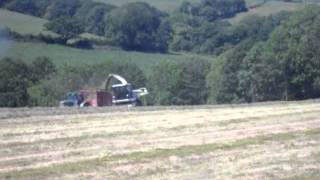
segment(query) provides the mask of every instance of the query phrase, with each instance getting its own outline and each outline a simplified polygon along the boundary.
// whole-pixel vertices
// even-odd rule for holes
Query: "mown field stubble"
[[[256,104],[252,105],[181,107],[168,107],[132,109],[123,108],[79,109],[42,108],[34,109],[0,109],[0,179],[191,179],[316,179],[320,177],[320,101],[304,101],[302,102]]]

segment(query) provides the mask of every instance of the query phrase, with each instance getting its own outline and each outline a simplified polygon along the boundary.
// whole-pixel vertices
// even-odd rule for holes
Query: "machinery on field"
[[[147,89],[145,88],[134,89],[133,85],[129,83],[122,77],[118,75],[114,74],[110,74],[104,83],[104,89],[100,90],[90,91],[86,90],[82,90],[78,92],[69,92],[64,100],[60,102],[60,106],[65,107],[89,107],[87,106],[95,107],[99,107],[117,105],[124,105],[124,104],[136,106],[141,106],[142,103],[140,98],[149,94]]]

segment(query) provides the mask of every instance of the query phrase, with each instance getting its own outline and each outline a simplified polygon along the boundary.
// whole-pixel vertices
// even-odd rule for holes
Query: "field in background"
[[[296,179],[316,179],[320,177],[320,101],[306,101],[300,102],[227,106],[171,107],[155,107],[139,109],[116,108],[94,109],[48,109],[44,108],[34,109],[0,109],[0,179],[131,179],[279,179],[283,178]]]
[[[27,61],[31,61],[40,56],[45,56],[50,58],[59,67],[67,65],[76,65],[95,64],[104,62],[109,61],[131,61],[136,64],[140,66],[142,70],[148,71],[152,66],[165,61],[169,62],[182,61],[189,58],[196,57],[212,60],[208,57],[203,57],[205,56],[183,54],[183,55],[166,54],[146,53],[136,52],[132,52],[117,50],[85,50],[67,47],[59,45],[50,45],[42,43],[15,42],[7,42],[7,51],[0,54],[0,58],[5,57],[9,57],[21,59]]]
[[[261,4],[265,1],[263,0],[245,0],[248,7],[255,6],[259,4]]]
[[[278,13],[282,11],[294,11],[298,9],[299,8],[303,7],[303,4],[299,3],[295,3],[276,1],[271,1],[269,2],[268,2],[259,7],[249,10],[248,12],[240,13],[235,17],[229,19],[229,23],[230,22],[233,24],[240,22],[243,19],[248,16],[253,15],[263,16],[267,16]]]
[[[28,34],[37,35],[42,33],[43,34],[47,34],[54,35],[54,33],[52,32],[46,31],[43,25],[47,22],[47,20],[19,13],[6,10],[2,9],[0,9],[0,27],[6,27],[18,33],[23,35]]]

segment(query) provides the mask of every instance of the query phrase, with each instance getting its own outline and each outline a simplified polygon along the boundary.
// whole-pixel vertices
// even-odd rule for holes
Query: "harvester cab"
[[[143,104],[142,103],[140,99],[141,97],[146,95],[149,94],[147,89],[146,88],[134,89],[132,84],[128,83],[124,78],[118,75],[114,74],[110,74],[107,79],[105,84],[105,88],[107,92],[110,88],[110,84],[112,84],[111,89],[113,101],[113,104],[117,105],[124,104],[131,104],[135,106],[139,106]],[[115,81],[112,80],[115,80],[119,82],[114,84],[111,83]]]

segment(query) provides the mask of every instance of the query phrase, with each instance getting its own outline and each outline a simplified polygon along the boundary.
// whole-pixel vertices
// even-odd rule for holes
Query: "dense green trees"
[[[51,61],[49,58],[45,57],[37,57],[31,64],[31,70],[32,74],[31,79],[33,83],[35,83],[43,79],[47,79],[53,74],[57,72],[57,70],[55,66]]]
[[[62,0],[52,0],[48,5],[45,16],[44,17],[50,20],[51,20],[62,17],[71,17],[76,14],[77,10],[77,9],[81,7],[81,2],[78,0],[66,0],[68,1]]]
[[[246,18],[236,25],[231,25],[229,22],[217,20],[213,22],[202,21],[201,19],[193,17],[189,17],[181,14],[177,14],[171,17],[171,21],[173,28],[173,39],[170,45],[171,49],[175,51],[191,51],[196,53],[213,54],[220,54],[240,43],[246,41],[250,40],[257,41],[264,41],[268,39],[269,35],[274,29],[284,21],[288,19],[290,13],[281,12],[281,13],[268,17],[250,16]]]
[[[289,21],[285,23],[276,30],[266,44],[265,52],[273,55],[273,58],[277,59],[278,61],[274,63],[278,69],[282,72],[284,78],[282,83],[284,92],[283,97],[286,99],[302,99],[318,97],[320,94],[317,86],[320,74],[320,63],[319,58],[320,53],[319,49],[320,45],[319,42],[320,38],[319,34],[320,28],[320,7],[310,7],[298,12],[291,17]]]
[[[29,67],[21,61],[15,61],[8,58],[7,58],[0,60],[0,107],[9,107],[26,106],[28,103],[28,97],[27,90],[29,83],[28,77],[29,77],[30,73],[31,75]]]
[[[148,86],[152,94],[155,104],[166,105],[180,104],[180,100],[177,96],[178,90],[180,89],[182,77],[182,71],[177,64],[167,63],[161,63],[154,68],[150,77]]]
[[[85,28],[83,23],[77,19],[70,17],[60,17],[49,22],[45,25],[47,29],[48,29],[58,34],[62,35],[62,37],[68,39],[73,38],[80,34],[84,32]]]
[[[9,1],[10,0],[2,2],[1,3],[0,5],[5,5],[6,8],[10,10],[16,11],[18,12],[27,14],[35,16],[41,16],[43,12],[40,6],[40,2],[39,5],[36,1],[32,0],[15,0]]]
[[[114,44],[118,45],[127,50],[148,51],[146,52],[159,51],[167,51],[166,47],[162,48],[157,45],[160,44],[165,44],[167,40],[166,39],[158,38],[158,36],[161,36],[159,30],[164,31],[167,29],[161,28],[160,29],[162,13],[146,3],[139,2],[137,3],[130,3],[123,6],[112,11],[107,18],[107,24],[105,32],[107,36]],[[157,42],[159,41],[165,41],[163,42]]]
[[[185,2],[179,7],[178,11],[185,14],[198,17],[206,21],[212,22],[218,19],[226,18],[231,17],[240,12],[246,11],[247,10],[245,1],[243,0],[202,0],[199,2],[192,3],[190,2]]]
[[[203,23],[199,22],[197,26],[193,27],[188,25],[175,25],[173,40],[170,45],[171,49],[175,51],[191,51],[197,53],[214,54],[218,54],[224,51],[224,49],[229,46],[226,44],[233,44],[234,39],[232,39],[232,35],[231,28],[230,24],[220,21],[216,21],[212,23],[205,22]]]
[[[105,19],[105,18],[110,11],[115,8],[114,6],[103,3],[99,3],[86,0],[78,10],[74,16],[77,19],[82,21],[85,26],[85,31],[91,33],[102,36],[104,36],[105,32],[104,31],[106,26]]]
[[[244,43],[239,44],[238,46],[227,53],[221,58],[221,62],[216,64],[208,77],[211,90],[211,101],[220,103],[243,102],[251,102],[273,100],[298,100],[312,98],[316,98],[320,96],[319,90],[320,62],[319,60],[320,54],[319,34],[320,16],[319,17],[320,7],[309,7],[294,14],[285,22],[275,29],[270,38],[266,38],[267,42],[258,42],[253,39]]]
[[[185,62],[175,63],[162,63],[155,66],[148,80],[148,88],[150,88],[151,94],[153,97],[153,103],[160,105],[182,105],[201,104],[205,104],[207,100],[208,93],[208,89],[206,87],[206,77],[209,70],[210,66],[209,62],[199,59],[193,59],[191,60],[186,60]]]
[[[14,107],[25,106],[30,105],[29,100],[30,102],[30,97],[28,93],[28,88],[39,82],[40,80],[44,79],[49,76],[56,71],[54,66],[51,61],[44,57],[40,57],[33,61],[31,65],[29,65],[20,60],[14,60],[9,58],[5,58],[0,60],[0,107]]]

